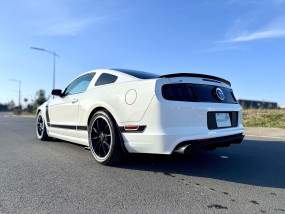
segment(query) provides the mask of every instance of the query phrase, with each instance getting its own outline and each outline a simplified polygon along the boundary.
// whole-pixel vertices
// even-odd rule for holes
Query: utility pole
[[[55,81],[56,65],[56,57],[58,57],[60,56],[55,53],[57,52],[50,51],[42,48],[32,47],[30,48],[35,50],[42,51],[49,53],[53,55],[53,84],[52,89],[55,89]]]
[[[17,82],[19,83],[19,92],[18,90],[19,96],[18,101],[19,109],[21,105],[21,80],[14,79],[10,79],[10,81]]]

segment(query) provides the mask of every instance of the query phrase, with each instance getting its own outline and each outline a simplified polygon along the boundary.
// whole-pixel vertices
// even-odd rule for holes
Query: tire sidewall
[[[39,112],[36,119],[36,131],[38,139],[42,140],[45,132],[46,130],[45,122],[43,116],[41,112]],[[40,136],[38,132],[38,120],[41,115],[43,122],[43,126],[42,135]]]
[[[114,121],[109,114],[104,111],[97,111],[93,116],[88,127],[88,136],[89,146],[92,154],[96,161],[102,164],[108,164],[112,158],[114,154],[116,146],[115,144],[119,139],[118,140],[118,135],[116,131],[116,125]],[[102,117],[107,121],[110,126],[111,134],[112,135],[111,140],[111,144],[109,152],[106,157],[102,158],[99,157],[95,154],[92,142],[91,141],[91,133],[93,126],[93,125],[97,118],[100,118],[98,117]]]

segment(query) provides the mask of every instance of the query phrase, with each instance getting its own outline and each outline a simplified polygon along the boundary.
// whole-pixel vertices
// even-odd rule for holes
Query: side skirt
[[[52,132],[50,132],[48,133],[50,137],[52,137],[67,141],[75,143],[82,145],[89,146],[89,144],[88,139],[85,139],[74,137],[64,135]]]

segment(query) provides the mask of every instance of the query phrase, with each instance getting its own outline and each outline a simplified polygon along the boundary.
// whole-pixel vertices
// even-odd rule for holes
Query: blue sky
[[[10,78],[22,79],[22,97],[30,99],[34,97],[35,93],[38,89],[43,89],[50,93],[52,86],[52,56],[44,52],[30,50],[31,46],[39,47],[55,51],[61,56],[57,60],[56,88],[63,88],[78,75],[89,70],[101,68],[127,68],[147,71],[160,74],[182,72],[200,73],[218,76],[230,80],[237,98],[273,101],[285,106],[285,0],[204,0],[181,0],[177,1],[159,0],[122,0],[118,1],[110,0],[23,0],[0,1],[0,102],[7,102],[12,99],[17,102],[18,98],[17,90],[18,86],[16,82],[9,81]]]

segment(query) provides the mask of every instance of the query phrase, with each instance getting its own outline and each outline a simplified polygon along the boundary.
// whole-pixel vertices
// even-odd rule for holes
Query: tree
[[[0,111],[7,111],[8,109],[8,105],[6,104],[1,104],[0,102]]]
[[[15,103],[12,99],[8,104],[8,109],[11,110],[15,108]]]
[[[14,109],[15,108],[15,104],[13,100],[10,101],[10,102],[3,104],[0,103],[0,111],[10,111]]]
[[[45,91],[42,89],[40,89],[40,90],[36,92],[36,97],[34,102],[35,106],[39,106],[43,104],[43,103],[47,101],[46,97],[45,96]]]

